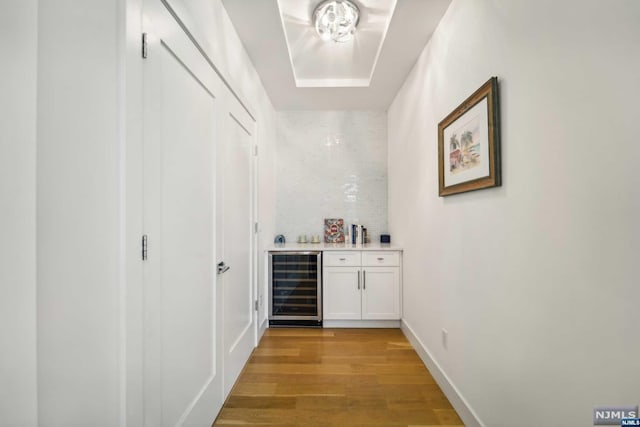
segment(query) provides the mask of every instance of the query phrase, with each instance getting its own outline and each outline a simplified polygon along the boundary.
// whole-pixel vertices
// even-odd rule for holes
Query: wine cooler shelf
[[[270,312],[269,320],[271,326],[298,326],[302,325],[315,326],[321,326],[322,315],[321,298],[321,273],[322,269],[321,252],[274,252],[269,254]]]

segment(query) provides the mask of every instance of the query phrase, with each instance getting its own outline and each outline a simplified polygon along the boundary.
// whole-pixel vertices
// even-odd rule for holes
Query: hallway
[[[352,10],[345,41],[324,38],[326,13],[345,0],[7,0],[0,15],[3,76],[0,87],[0,427],[202,427],[235,425],[308,426],[416,426],[523,427],[592,425],[600,407],[636,408],[640,402],[640,340],[633,339],[640,324],[638,273],[640,218],[638,102],[640,95],[640,0],[349,0],[361,10],[358,20]],[[267,329],[273,314],[273,275],[268,253],[277,250],[327,251],[317,269],[316,291],[284,285],[275,299],[315,300],[326,329]],[[464,133],[475,168],[459,172],[454,144]],[[354,231],[366,228],[369,243],[353,244]],[[476,185],[497,176],[501,186],[479,189]],[[441,191],[441,181],[462,191],[454,194]],[[304,307],[291,300],[292,313]]]
[[[400,329],[268,329],[241,374],[214,425],[218,426],[229,425],[328,426],[463,426],[462,422]]]

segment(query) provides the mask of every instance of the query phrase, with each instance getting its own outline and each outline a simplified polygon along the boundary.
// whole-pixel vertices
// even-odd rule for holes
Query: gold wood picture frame
[[[500,186],[501,182],[498,82],[497,77],[492,77],[444,119],[438,125],[439,196],[446,196],[481,189]]]

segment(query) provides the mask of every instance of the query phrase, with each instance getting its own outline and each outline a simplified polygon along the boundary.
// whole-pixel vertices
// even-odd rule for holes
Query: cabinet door
[[[361,320],[361,301],[360,278],[360,267],[325,267],[323,281],[323,319],[346,320]]]
[[[370,320],[375,319],[395,320],[400,318],[400,286],[399,267],[368,267],[363,270],[362,285],[362,319]]]

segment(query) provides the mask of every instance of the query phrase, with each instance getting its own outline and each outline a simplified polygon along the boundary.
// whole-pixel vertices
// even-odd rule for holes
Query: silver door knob
[[[231,268],[228,266],[226,266],[224,262],[221,262],[217,264],[217,274],[222,274],[229,270]]]

